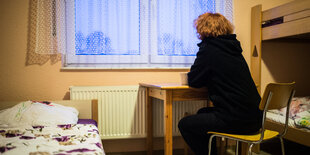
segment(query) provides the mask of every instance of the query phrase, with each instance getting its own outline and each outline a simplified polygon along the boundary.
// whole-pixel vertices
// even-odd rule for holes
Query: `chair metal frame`
[[[240,142],[244,142],[250,144],[248,151],[248,154],[251,155],[252,153],[252,148],[254,144],[258,144],[263,142],[263,141],[267,141],[271,139],[278,138],[280,138],[282,155],[285,155],[284,145],[283,141],[283,137],[286,133],[288,128],[288,124],[289,112],[291,101],[295,93],[295,88],[294,90],[295,82],[291,82],[293,83],[272,83],[268,84],[265,90],[264,95],[261,101],[260,106],[261,111],[263,105],[263,112],[262,127],[259,134],[261,135],[259,140],[255,141],[250,141],[246,140],[218,134],[213,134],[210,136],[208,149],[209,147],[208,154],[210,155],[211,153],[211,149],[212,141],[213,137],[220,137],[235,140],[236,142],[236,155],[238,155],[238,143]],[[271,109],[273,109],[269,107],[269,105],[273,95],[278,92],[274,92],[272,88],[268,88],[271,87],[273,86],[278,87],[284,86],[289,87],[291,87],[290,95],[288,100],[286,104],[287,106],[285,120],[285,125],[283,131],[276,136],[272,138],[265,140],[264,140],[264,136],[265,128],[264,126],[266,118],[266,112]],[[266,102],[265,104],[262,102]]]

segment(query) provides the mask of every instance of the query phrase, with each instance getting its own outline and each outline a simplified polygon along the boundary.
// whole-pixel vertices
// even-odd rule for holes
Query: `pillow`
[[[31,106],[32,102],[30,101],[25,101],[27,102],[22,102],[12,107],[1,111],[0,114],[0,127],[10,127],[15,126],[19,124],[25,124],[20,122],[21,118],[21,117],[26,110]]]
[[[0,123],[3,127],[7,126],[8,127],[22,126],[26,125],[37,126],[46,126],[62,124],[76,124],[78,120],[78,112],[75,108],[71,107],[68,107],[54,103],[47,102],[27,101],[26,102],[22,102],[9,109],[6,110],[0,113]]]

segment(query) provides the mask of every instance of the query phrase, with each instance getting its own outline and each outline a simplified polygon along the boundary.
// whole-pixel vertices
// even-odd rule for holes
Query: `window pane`
[[[140,21],[139,4],[139,0],[75,0],[75,50],[77,55],[140,55],[139,40],[139,26]]]
[[[194,27],[194,20],[201,14],[208,12],[215,12],[215,0],[162,0],[158,0],[157,3],[157,47],[157,51],[158,55],[175,56],[194,56],[198,50],[197,44],[199,41],[197,38],[196,31]]]

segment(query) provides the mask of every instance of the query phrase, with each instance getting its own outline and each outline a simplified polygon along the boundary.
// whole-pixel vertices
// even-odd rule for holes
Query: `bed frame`
[[[284,138],[297,143],[305,145],[310,147],[310,130],[305,129],[301,129],[297,128],[289,127],[287,132]],[[283,124],[267,119],[265,123],[265,127],[268,129],[276,130],[277,131],[281,131],[282,127],[283,129]]]
[[[79,118],[82,119],[92,119],[96,121],[98,124],[98,100],[61,100],[57,101],[49,101],[52,102],[66,106],[68,106],[76,108],[79,112]],[[19,101],[0,101],[0,110],[1,110],[12,107],[13,106],[21,102]],[[44,101],[43,99],[42,101]]]
[[[252,7],[251,18],[251,68],[252,76],[257,86],[259,92],[261,92],[261,58],[262,50],[261,52],[262,41],[281,38],[291,38],[306,39],[310,39],[310,0],[294,0],[294,1],[263,11],[262,10],[262,5],[259,5]],[[284,138],[310,147],[310,130],[306,130],[290,127],[289,127],[285,137]],[[266,120],[266,128],[276,130],[281,129],[279,128],[284,125],[278,123],[271,120]]]

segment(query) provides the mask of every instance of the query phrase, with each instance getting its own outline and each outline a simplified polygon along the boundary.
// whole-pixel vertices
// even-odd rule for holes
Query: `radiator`
[[[112,139],[135,138],[139,138],[146,137],[146,107],[145,102],[146,98],[145,93],[145,88],[137,86],[70,86],[70,100],[79,100],[98,99],[98,115],[99,131],[102,139]],[[180,134],[177,127],[178,121],[183,117],[185,112],[194,113],[200,108],[206,106],[206,101],[178,101],[173,103],[173,136],[179,136]],[[154,137],[163,137],[163,101],[158,99],[153,99],[153,125]]]

